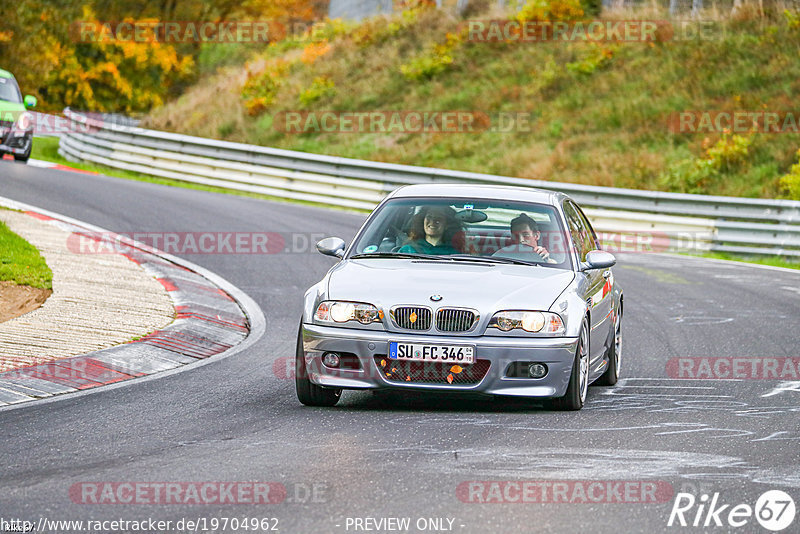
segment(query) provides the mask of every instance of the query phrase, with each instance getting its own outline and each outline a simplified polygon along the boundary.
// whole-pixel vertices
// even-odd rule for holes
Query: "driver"
[[[410,253],[440,255],[448,255],[461,253],[454,246],[454,239],[462,230],[454,210],[448,206],[425,206],[415,215],[409,234],[409,241],[399,249],[399,253]]]
[[[521,259],[529,259],[538,260],[530,257],[532,253],[537,254],[545,263],[558,263],[550,257],[550,254],[546,248],[538,244],[541,235],[536,221],[527,215],[522,213],[510,222],[510,228],[512,239],[512,244],[498,250],[492,255],[509,257]]]

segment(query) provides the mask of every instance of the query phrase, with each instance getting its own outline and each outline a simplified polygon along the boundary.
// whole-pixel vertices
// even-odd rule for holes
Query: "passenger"
[[[397,251],[401,253],[411,253],[437,255],[461,254],[455,246],[458,238],[463,236],[463,230],[456,217],[455,211],[447,206],[425,206],[414,216],[407,242]]]
[[[550,257],[550,254],[546,248],[538,244],[541,235],[536,221],[527,215],[523,213],[511,220],[510,227],[512,239],[512,244],[497,251],[492,255],[534,261],[543,261],[547,263],[558,263]]]

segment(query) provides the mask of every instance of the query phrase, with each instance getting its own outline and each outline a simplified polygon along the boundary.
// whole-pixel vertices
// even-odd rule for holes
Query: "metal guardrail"
[[[76,123],[64,116],[49,114],[33,111],[29,111],[33,118],[34,136],[41,137],[59,137],[70,129],[75,127]],[[92,115],[107,124],[114,123],[127,126],[137,126],[139,121],[123,115],[101,113]]]
[[[189,136],[106,122],[67,109],[63,112],[67,118],[83,126],[61,136],[59,154],[68,159],[92,162],[149,175],[296,200],[302,200],[362,210],[370,210],[388,193],[401,185],[431,182],[479,183],[521,186],[566,192],[585,208],[600,232],[635,233],[659,232],[675,239],[673,250],[716,251],[763,255],[780,255],[800,258],[800,202],[794,201],[680,194],[572,184],[368,161],[306,153]]]
[[[59,117],[53,115],[32,111],[28,112],[33,116],[34,134],[35,136],[48,137],[59,137],[61,132],[57,125],[59,120]]]

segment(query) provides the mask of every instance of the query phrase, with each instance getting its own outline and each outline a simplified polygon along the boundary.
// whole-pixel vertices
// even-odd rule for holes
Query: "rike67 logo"
[[[791,525],[795,517],[796,509],[794,501],[791,496],[781,490],[771,490],[765,492],[757,499],[754,507],[745,503],[735,504],[723,503],[718,492],[710,496],[704,493],[697,499],[694,494],[681,492],[677,494],[669,518],[667,526],[713,527],[738,528],[750,524],[753,518],[765,529],[774,532],[782,531]]]

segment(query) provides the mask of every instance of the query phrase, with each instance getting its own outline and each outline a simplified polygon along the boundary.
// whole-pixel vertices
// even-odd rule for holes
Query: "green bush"
[[[517,19],[521,22],[530,21],[580,20],[585,14],[580,0],[528,0],[522,8],[517,14]]]
[[[726,175],[741,171],[747,164],[751,155],[749,149],[753,138],[734,135],[729,138],[727,134],[723,134],[721,138],[714,145],[707,149],[704,157],[694,159],[682,160],[668,168],[661,178],[661,183],[673,191],[696,194],[706,194],[715,190],[718,184]]]
[[[248,73],[248,78],[241,92],[245,107],[249,115],[254,116],[261,114],[272,104],[282,84],[282,81],[290,69],[290,65],[287,61],[280,60],[275,60],[262,72],[258,74]]]
[[[606,66],[610,62],[615,52],[610,48],[600,46],[595,43],[591,43],[591,46],[585,54],[579,59],[573,62],[569,62],[565,66],[568,71],[574,74],[581,74],[588,75]]]
[[[461,44],[463,37],[459,34],[447,33],[446,38],[444,43],[434,45],[431,49],[414,58],[407,64],[401,65],[400,70],[405,77],[411,80],[418,80],[429,79],[442,72],[450,66],[454,62],[453,53],[457,47]]]
[[[596,16],[600,14],[602,10],[602,0],[581,0],[581,5],[583,10],[586,15],[591,16]]]
[[[298,99],[303,106],[307,106],[323,98],[329,98],[335,95],[335,85],[333,81],[325,77],[316,77],[312,82],[311,86],[299,94]]]
[[[738,135],[734,135],[729,139],[727,134],[723,134],[721,139],[713,146],[707,150],[707,159],[714,168],[722,172],[729,172],[738,170],[747,162],[749,154],[749,148],[752,143],[752,138]]]
[[[800,200],[800,149],[797,152],[798,163],[793,165],[789,173],[781,177],[780,182],[780,186],[786,193],[789,199]]]

